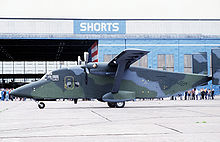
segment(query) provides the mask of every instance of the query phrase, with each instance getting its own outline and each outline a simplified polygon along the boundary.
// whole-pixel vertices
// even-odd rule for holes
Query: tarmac
[[[36,102],[32,101],[18,101],[0,102],[0,142],[50,142],[83,141],[91,141],[111,142],[113,141],[122,142],[126,141],[131,142],[135,141],[140,142],[188,142],[220,142],[220,95],[214,100],[175,100],[175,101],[167,99],[163,100],[151,100],[130,102],[126,102],[125,108],[108,108],[106,103],[95,101],[79,101],[77,105],[71,101],[45,102],[46,106],[45,109],[39,109]]]

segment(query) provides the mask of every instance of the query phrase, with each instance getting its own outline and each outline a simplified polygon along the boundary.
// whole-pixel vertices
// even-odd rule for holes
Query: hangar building
[[[208,60],[209,74],[211,74],[210,57],[211,48],[220,47],[220,19],[135,19],[50,19],[41,19],[1,18],[0,21],[0,67],[1,81],[2,81],[13,78],[38,78],[43,74],[54,69],[76,64],[77,56],[83,57],[83,52],[89,52],[90,57],[90,61],[97,61],[99,62],[108,61],[121,51],[127,48],[136,48],[150,51],[150,53],[135,64],[136,65],[151,68],[170,71],[181,72],[192,72],[192,53],[203,52],[207,52]]]

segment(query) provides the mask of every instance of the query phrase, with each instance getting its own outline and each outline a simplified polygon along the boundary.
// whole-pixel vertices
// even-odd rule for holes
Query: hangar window
[[[108,62],[116,56],[118,54],[105,54],[104,57],[104,62]]]
[[[132,66],[137,66],[144,67],[148,67],[148,56],[146,55],[144,56],[139,60],[132,64]]]
[[[174,70],[174,55],[172,54],[158,54],[157,58],[158,70],[162,70],[171,71],[173,72]]]
[[[184,57],[184,73],[192,73],[192,55],[188,54],[185,54]]]

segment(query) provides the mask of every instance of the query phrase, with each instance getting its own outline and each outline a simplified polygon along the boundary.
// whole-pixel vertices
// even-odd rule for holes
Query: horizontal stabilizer
[[[208,73],[207,58],[207,52],[198,52],[200,53],[193,54],[192,57],[192,65],[193,73],[198,74],[202,74],[207,75]]]
[[[216,48],[218,49],[213,49],[211,50],[212,62],[212,84],[216,85],[220,85],[220,48]]]

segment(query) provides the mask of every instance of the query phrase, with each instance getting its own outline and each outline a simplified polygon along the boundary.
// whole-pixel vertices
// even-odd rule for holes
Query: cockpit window
[[[75,81],[75,83],[74,81],[75,87],[79,87],[80,86],[79,82]]]
[[[52,76],[51,80],[54,81],[59,81],[59,75],[52,75]]]
[[[59,75],[53,75],[52,72],[50,72],[46,74],[40,79],[45,80],[50,80],[55,81],[59,81]]]
[[[51,77],[52,73],[51,72],[46,74],[40,79],[43,80],[47,80]]]

